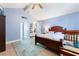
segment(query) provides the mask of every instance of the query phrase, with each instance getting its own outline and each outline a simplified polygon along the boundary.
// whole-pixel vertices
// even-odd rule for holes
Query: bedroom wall
[[[20,39],[20,23],[22,19],[21,16],[27,16],[27,14],[25,14],[25,12],[20,8],[5,8],[4,11],[4,13],[6,17],[6,40],[9,41]]]
[[[68,29],[69,30],[79,30],[79,12],[74,12],[76,13],[73,13],[61,16],[53,18],[48,19],[43,21],[41,21],[42,29],[41,31],[43,32],[45,26],[48,27],[57,26],[61,26]]]

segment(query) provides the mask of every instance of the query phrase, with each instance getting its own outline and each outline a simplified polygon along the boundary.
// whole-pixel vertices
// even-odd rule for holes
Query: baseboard
[[[21,40],[19,39],[16,40],[8,41],[7,40],[6,44],[10,44]]]

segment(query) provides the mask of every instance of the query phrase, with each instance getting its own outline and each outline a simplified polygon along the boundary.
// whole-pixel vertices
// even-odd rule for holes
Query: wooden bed
[[[59,40],[61,41],[57,41],[46,38],[40,37],[36,35],[35,36],[35,44],[39,43],[45,45],[45,46],[50,48],[57,52],[58,54],[61,46],[62,48],[62,39]],[[66,30],[62,28],[64,27],[58,26],[54,26],[50,28],[49,31],[59,32],[63,32],[62,33]]]

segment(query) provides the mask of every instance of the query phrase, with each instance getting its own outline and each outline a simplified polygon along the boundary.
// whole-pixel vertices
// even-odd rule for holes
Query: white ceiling
[[[29,4],[27,3],[0,3],[0,5],[4,7],[5,8],[23,8],[27,5]]]
[[[69,3],[53,3],[51,4],[50,2],[49,4],[45,4],[44,8],[43,9],[39,9],[31,10],[29,13],[33,16],[31,17],[35,17],[35,19],[40,20],[45,20],[49,18],[57,17],[63,15],[75,12],[78,12],[79,10],[79,4],[75,3],[76,4],[72,3],[71,4]]]
[[[30,7],[27,11],[26,9],[26,13],[28,10],[29,13],[34,19],[39,20],[45,20],[46,19],[55,17],[63,15],[70,13],[79,11],[79,4],[77,3],[48,3],[46,4],[42,4],[44,8],[42,9],[41,9],[38,7],[37,7],[33,10],[30,9]],[[0,5],[1,5],[5,8],[23,8],[27,5],[29,4],[27,3],[3,3],[5,4],[0,3]]]

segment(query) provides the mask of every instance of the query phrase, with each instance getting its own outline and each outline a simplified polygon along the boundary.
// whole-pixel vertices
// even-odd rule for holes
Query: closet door
[[[5,50],[5,16],[0,16],[0,52]]]

